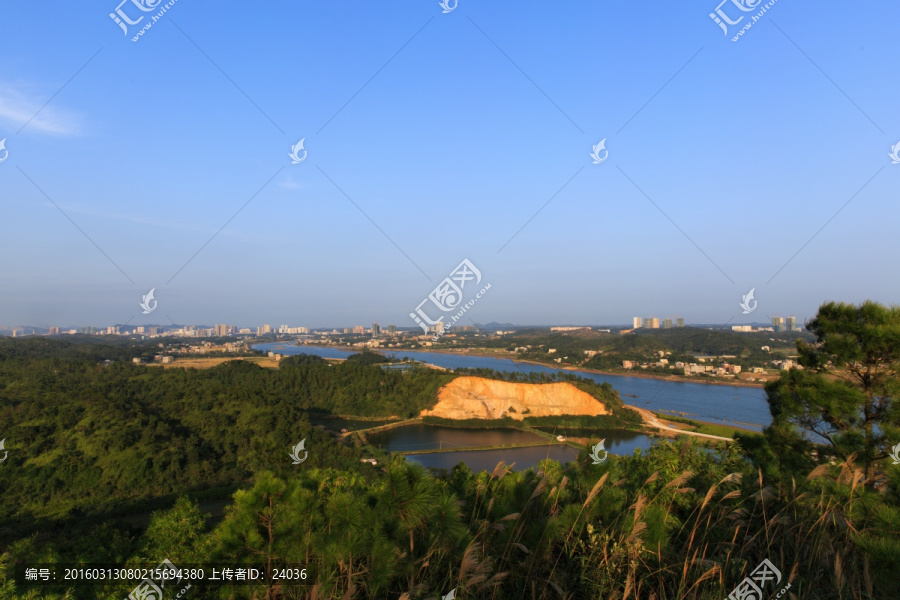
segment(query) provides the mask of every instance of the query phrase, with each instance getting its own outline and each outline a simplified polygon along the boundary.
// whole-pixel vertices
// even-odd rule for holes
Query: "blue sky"
[[[778,1],[735,43],[709,18],[716,1],[635,5],[629,2],[460,2],[446,15],[436,1],[203,3],[179,0],[135,43],[130,38],[159,10],[143,13],[129,0],[120,9],[133,20],[146,15],[126,36],[109,16],[117,2],[66,3],[8,0],[0,8],[0,133],[9,155],[0,166],[0,324],[49,326],[166,323],[290,324],[317,327],[372,323],[413,325],[408,313],[465,257],[478,267],[492,288],[467,314],[473,321],[530,324],[627,323],[633,315],[682,316],[690,323],[766,321],[771,313],[810,318],[824,300],[900,302],[897,276],[900,168],[887,156],[900,139],[895,25],[900,19],[900,5],[882,0],[855,11],[847,3]],[[137,304],[152,287],[159,309],[145,316]],[[759,307],[745,316],[737,304],[752,287]],[[608,159],[593,165],[591,148],[605,137]],[[308,156],[291,165],[290,148],[303,137]],[[721,8],[731,19],[751,17],[729,1]]]

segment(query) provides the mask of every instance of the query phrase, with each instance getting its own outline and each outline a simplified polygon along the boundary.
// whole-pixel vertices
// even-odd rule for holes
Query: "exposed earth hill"
[[[458,377],[440,389],[437,403],[431,410],[422,410],[421,415],[449,419],[499,419],[507,416],[516,420],[522,420],[526,417],[573,415],[595,416],[611,414],[610,410],[594,397],[569,383],[532,384],[528,383],[514,383],[474,377]]]

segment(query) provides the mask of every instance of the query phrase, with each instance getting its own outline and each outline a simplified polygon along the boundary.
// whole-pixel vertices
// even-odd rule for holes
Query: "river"
[[[743,427],[751,430],[760,431],[772,421],[770,415],[764,392],[761,388],[671,381],[615,375],[605,375],[575,370],[562,371],[546,366],[512,361],[508,359],[432,352],[395,351],[385,353],[401,358],[408,358],[450,369],[463,368],[483,368],[524,373],[536,372],[550,374],[560,372],[577,375],[600,383],[607,382],[617,390],[624,403],[662,413],[677,414],[707,422]],[[253,346],[255,350],[270,351],[288,355],[299,354],[317,355],[326,358],[344,358],[361,350],[346,350],[328,347],[299,346],[283,343],[270,343]]]

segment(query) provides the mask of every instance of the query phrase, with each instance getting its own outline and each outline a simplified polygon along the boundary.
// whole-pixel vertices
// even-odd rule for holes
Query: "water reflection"
[[[516,463],[513,468],[518,471],[536,467],[540,461],[549,458],[564,464],[577,458],[578,450],[568,446],[556,445],[548,446],[510,449],[467,451],[413,455],[407,455],[406,460],[420,464],[426,467],[444,468],[448,470],[462,461],[474,471],[492,471],[501,460],[508,464]]]
[[[543,442],[543,438],[531,432],[507,429],[468,429],[421,425],[412,425],[394,429],[369,436],[369,443],[393,452],[403,452],[464,447]],[[407,455],[406,459],[428,467],[448,469],[463,461],[474,471],[491,470],[501,461],[510,464],[515,463],[515,470],[531,469],[542,460],[549,458],[564,463],[574,460],[580,449],[564,444],[542,445],[533,447],[473,450]],[[636,448],[648,449],[654,441],[646,434],[617,430],[597,430],[592,432],[579,432],[578,437],[566,437],[570,441],[585,445],[597,443],[601,439],[606,439],[605,446],[610,455],[631,455]]]
[[[424,425],[409,425],[370,435],[368,439],[370,444],[392,452],[398,452],[454,448],[534,443],[539,443],[545,440],[540,436],[529,432],[511,429],[454,428]]]

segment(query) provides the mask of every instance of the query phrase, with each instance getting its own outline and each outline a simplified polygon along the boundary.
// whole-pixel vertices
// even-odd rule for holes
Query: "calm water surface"
[[[493,470],[500,461],[510,464],[515,463],[514,470],[522,470],[535,467],[542,460],[549,458],[564,464],[576,460],[579,450],[566,445],[559,444],[555,445],[505,449],[462,451],[415,455],[407,455],[405,459],[428,467],[449,469],[463,461],[474,471]],[[416,444],[428,444],[432,448],[437,448],[436,441],[443,440],[445,449],[451,443],[464,439],[469,441],[478,439],[479,431],[435,427],[421,426],[424,430],[433,429],[439,431],[410,431],[408,436],[404,430],[412,430],[419,426],[411,426],[385,432],[395,434],[391,443],[395,448],[418,449],[405,446]],[[648,449],[652,443],[651,439],[644,434],[614,430],[597,431],[597,437],[590,441],[595,444],[601,438],[605,438],[605,447],[610,454],[623,455],[631,455],[636,448]],[[523,434],[531,438],[537,437],[525,432],[494,430],[486,433],[494,434],[503,433]],[[461,432],[459,438],[455,437],[455,432]],[[471,446],[469,442],[462,446]]]
[[[511,429],[454,428],[424,425],[409,425],[374,434],[368,436],[369,444],[394,452],[482,446],[488,446],[542,442],[543,438],[533,433]]]
[[[513,468],[518,471],[536,467],[540,461],[549,458],[564,464],[576,459],[578,451],[568,446],[559,445],[553,446],[522,448],[507,450],[466,451],[417,455],[407,455],[405,460],[417,463],[425,467],[432,467],[450,470],[459,463],[463,462],[475,472],[486,471],[491,472],[501,461],[509,465],[515,463]]]
[[[764,392],[761,388],[755,388],[685,382],[674,382],[614,375],[601,375],[575,370],[561,372],[574,374],[600,383],[607,382],[617,390],[626,404],[663,412],[684,413],[685,417],[716,423],[742,426],[758,431],[772,422]],[[399,351],[389,353],[399,358],[408,358],[451,369],[460,368],[487,368],[499,371],[552,374],[560,371],[546,366],[515,362],[509,359],[461,355],[431,352],[415,352]],[[254,345],[257,350],[278,352],[284,354],[307,354],[320,356],[324,358],[345,358],[359,350],[344,350],[328,347],[296,346],[280,343]],[[634,399],[624,394],[639,396]]]

